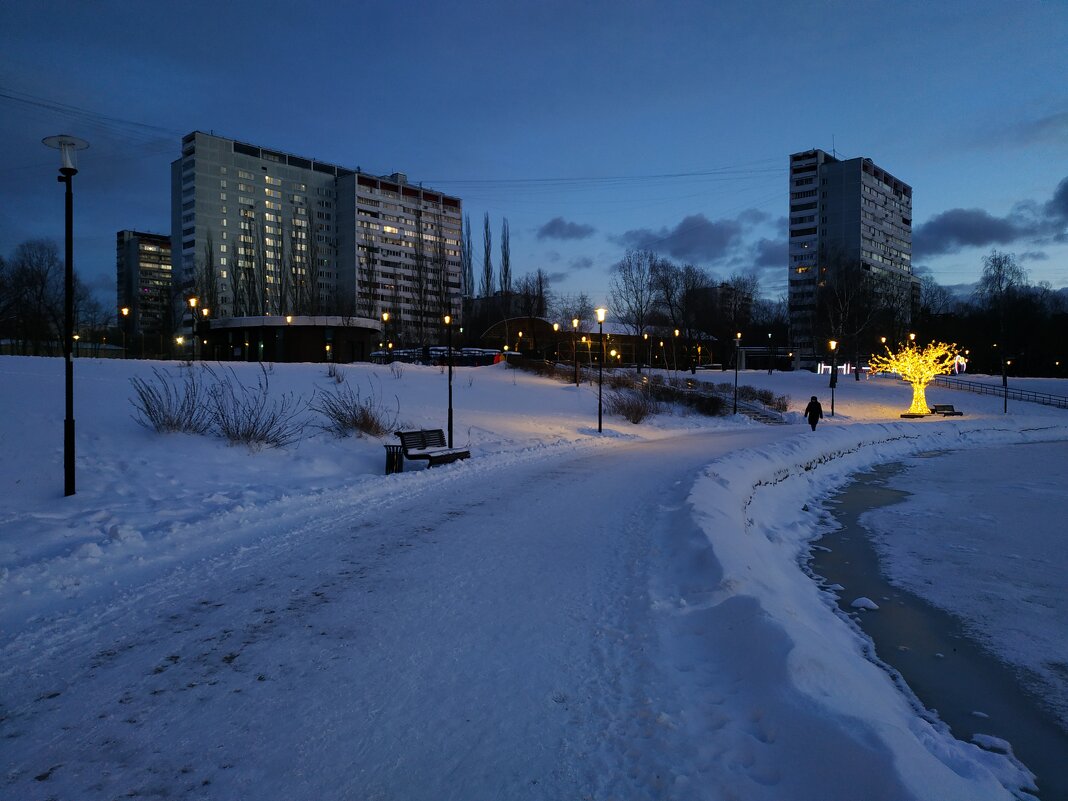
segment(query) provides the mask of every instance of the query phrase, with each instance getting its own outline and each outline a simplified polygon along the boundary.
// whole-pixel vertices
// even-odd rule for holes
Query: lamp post
[[[74,151],[88,149],[88,142],[68,135],[49,136],[42,141],[47,147],[60,150],[61,164],[57,181],[65,184],[65,304],[64,327],[65,385],[64,453],[64,496],[75,495],[75,424],[73,408],[73,374],[72,351],[74,331],[73,294],[73,201],[72,178],[77,172],[74,162]]]
[[[383,326],[383,339],[387,344],[387,350],[391,351],[392,345],[389,340],[388,333],[389,312],[383,311],[381,315]],[[386,356],[391,357],[391,352],[388,352]]]
[[[774,352],[772,340],[772,333],[768,332],[768,356],[769,360],[768,369],[768,375],[773,375],[774,359]]]
[[[206,307],[201,307],[201,316],[202,318],[200,331],[205,332],[209,329],[208,322],[208,318],[211,310]],[[205,338],[201,343],[201,360],[204,361],[204,348],[207,344],[207,339]]]
[[[197,328],[196,308],[198,303],[198,298],[192,296],[188,298],[188,303],[190,308],[191,320],[190,340],[191,348],[191,352],[190,357],[192,362],[196,360],[196,350]]]
[[[737,331],[735,338],[735,352],[734,356],[735,376],[734,388],[733,413],[737,415],[738,409],[738,386],[739,364],[740,343],[741,333]]]
[[[647,357],[649,365],[649,369],[652,370],[652,346],[649,337],[648,333],[644,333],[643,338],[647,346]],[[638,369],[640,373],[641,368],[640,359],[639,360],[639,367]]]
[[[573,351],[574,373],[574,380],[577,388],[579,385],[579,376],[577,356],[577,334],[579,323],[579,318],[572,318],[573,333],[572,337]]]
[[[453,449],[453,397],[452,392],[453,370],[452,338],[451,329],[451,315],[445,315],[444,320],[447,336],[448,360],[448,414],[447,419],[448,427],[448,447]]]
[[[127,359],[126,330],[128,320],[128,316],[130,311],[129,307],[122,307],[120,310],[122,317],[121,325],[122,339],[122,347],[123,359]]]
[[[680,333],[679,329],[675,328],[672,342],[673,344],[673,368],[676,380],[677,380],[678,376],[677,353],[677,343]]]
[[[830,379],[831,399],[831,405],[830,416],[833,417],[835,413],[835,390],[837,382],[837,349],[838,341],[831,339],[829,343],[832,356],[831,375]]]
[[[554,365],[559,362],[559,337],[558,337],[560,326],[558,322],[553,322],[554,340]]]
[[[600,348],[601,352],[598,364],[598,433],[602,433],[602,398],[603,376],[604,348],[603,325],[606,313],[606,309],[602,307],[595,310],[599,326],[599,332]]]

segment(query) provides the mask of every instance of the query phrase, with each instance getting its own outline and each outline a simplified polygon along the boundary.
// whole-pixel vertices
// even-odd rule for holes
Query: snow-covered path
[[[651,544],[699,535],[683,503],[700,466],[741,444],[759,445],[783,436],[782,428],[730,434],[698,434],[641,444],[612,443],[591,453],[513,463],[505,471],[475,462],[396,476],[389,496],[367,505],[357,498],[316,503],[282,535],[184,568],[86,615],[56,624],[35,643],[35,662],[18,666],[18,691],[8,697],[6,796],[67,798],[141,796],[292,798],[296,797],[427,798],[663,797],[667,767],[656,760],[692,763],[670,747],[640,748],[643,739],[668,737],[687,750],[701,746],[644,712],[650,687],[672,688],[647,673],[661,669],[644,572],[674,560],[674,554],[649,562]],[[685,708],[688,700],[659,698],[657,708]],[[565,520],[553,510],[572,510]]]

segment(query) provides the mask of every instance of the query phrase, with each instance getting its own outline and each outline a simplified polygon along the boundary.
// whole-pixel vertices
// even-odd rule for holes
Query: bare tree
[[[503,297],[507,298],[512,293],[512,283],[510,261],[510,232],[508,220],[505,217],[502,222],[501,243],[501,256],[499,276],[500,278],[500,289]]]
[[[483,266],[480,287],[480,296],[485,298],[493,296],[494,288],[492,256],[492,237],[488,212],[484,214],[483,237]]]
[[[610,299],[616,318],[634,334],[639,337],[646,332],[655,303],[655,294],[653,282],[653,273],[658,257],[653,252],[644,250],[629,250],[624,256],[612,269],[612,275],[610,283]]]
[[[473,249],[471,237],[471,226],[469,214],[464,214],[461,248],[461,293],[463,297],[472,297],[475,293],[475,287],[473,273]]]

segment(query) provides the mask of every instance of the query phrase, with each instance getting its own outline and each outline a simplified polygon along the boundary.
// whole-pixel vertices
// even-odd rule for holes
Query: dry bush
[[[134,418],[139,424],[160,433],[181,433],[204,434],[211,430],[213,421],[209,404],[209,393],[204,389],[199,375],[189,362],[182,367],[186,372],[180,386],[176,385],[172,376],[157,368],[153,368],[154,380],[149,381],[136,377],[130,379],[137,395],[131,402],[137,412]]]
[[[215,430],[231,444],[244,444],[251,448],[284,446],[300,440],[305,423],[301,418],[307,406],[300,398],[288,393],[273,399],[269,396],[268,371],[262,366],[256,387],[248,387],[241,383],[231,369],[229,377],[218,379],[209,396]]]
[[[609,414],[618,415],[635,424],[639,423],[659,410],[658,404],[652,393],[634,388],[621,388],[609,387],[605,397],[605,408]]]
[[[385,408],[375,387],[371,384],[368,396],[361,395],[359,389],[353,390],[351,386],[345,385],[336,387],[330,392],[320,393],[309,408],[324,416],[327,422],[322,428],[340,437],[346,437],[352,434],[381,437],[396,429],[399,412],[399,398],[396,411]]]

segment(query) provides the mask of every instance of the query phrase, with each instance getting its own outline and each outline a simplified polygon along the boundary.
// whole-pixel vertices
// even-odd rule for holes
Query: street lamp
[[[554,366],[559,360],[559,341],[558,334],[560,327],[558,322],[553,322],[554,340]]]
[[[191,316],[191,329],[190,333],[191,351],[191,360],[195,362],[196,358],[197,321],[196,314],[196,309],[199,299],[192,295],[188,300]]]
[[[127,359],[126,340],[126,329],[128,320],[127,319],[130,311],[129,307],[122,307],[120,310],[122,317],[122,345],[123,359]]]
[[[733,413],[737,415],[738,409],[738,381],[740,345],[741,333],[737,331],[735,338],[735,359],[734,357],[735,369],[734,395],[733,404]]]
[[[577,388],[579,385],[579,376],[577,356],[577,334],[579,323],[579,318],[572,318],[573,333],[572,337],[573,351],[574,373],[574,380]]]
[[[652,370],[652,346],[649,337],[648,333],[643,333],[643,338],[647,346],[647,356],[650,370]],[[638,358],[638,372],[641,373],[641,362]]]
[[[673,348],[673,368],[676,380],[678,378],[677,355],[677,341],[680,334],[679,328],[674,329]]]
[[[603,364],[605,355],[604,350],[603,324],[607,310],[604,307],[596,309],[596,315],[599,326],[599,332],[600,348],[601,352],[598,364],[598,432],[602,433],[602,398],[603,376]]]
[[[445,315],[444,319],[447,335],[448,361],[448,415],[447,419],[448,425],[448,447],[453,449],[453,397],[452,392],[453,370],[452,338],[451,329],[451,315]]]
[[[74,152],[88,148],[88,142],[68,135],[49,136],[42,140],[47,147],[60,150],[61,164],[57,181],[65,184],[65,304],[64,327],[65,385],[64,454],[64,496],[75,495],[75,424],[73,408],[73,373],[72,352],[74,329],[73,232],[73,201],[72,178],[78,172],[74,162]]]
[[[769,360],[768,371],[769,376],[773,374],[774,358],[774,352],[772,340],[772,333],[768,332],[768,356]]]
[[[202,317],[201,330],[203,332],[209,331],[208,324],[208,318],[211,310],[206,307],[201,307],[201,313]],[[204,360],[204,348],[208,343],[206,337],[201,343],[201,360]]]
[[[829,343],[832,356],[831,375],[830,379],[831,399],[831,405],[830,416],[834,417],[835,401],[835,390],[837,382],[837,349],[838,341],[831,339]]]
[[[383,338],[387,343],[390,350],[393,345],[389,342],[388,331],[389,312],[383,311],[381,315],[383,326]],[[391,353],[387,355],[391,356]]]

